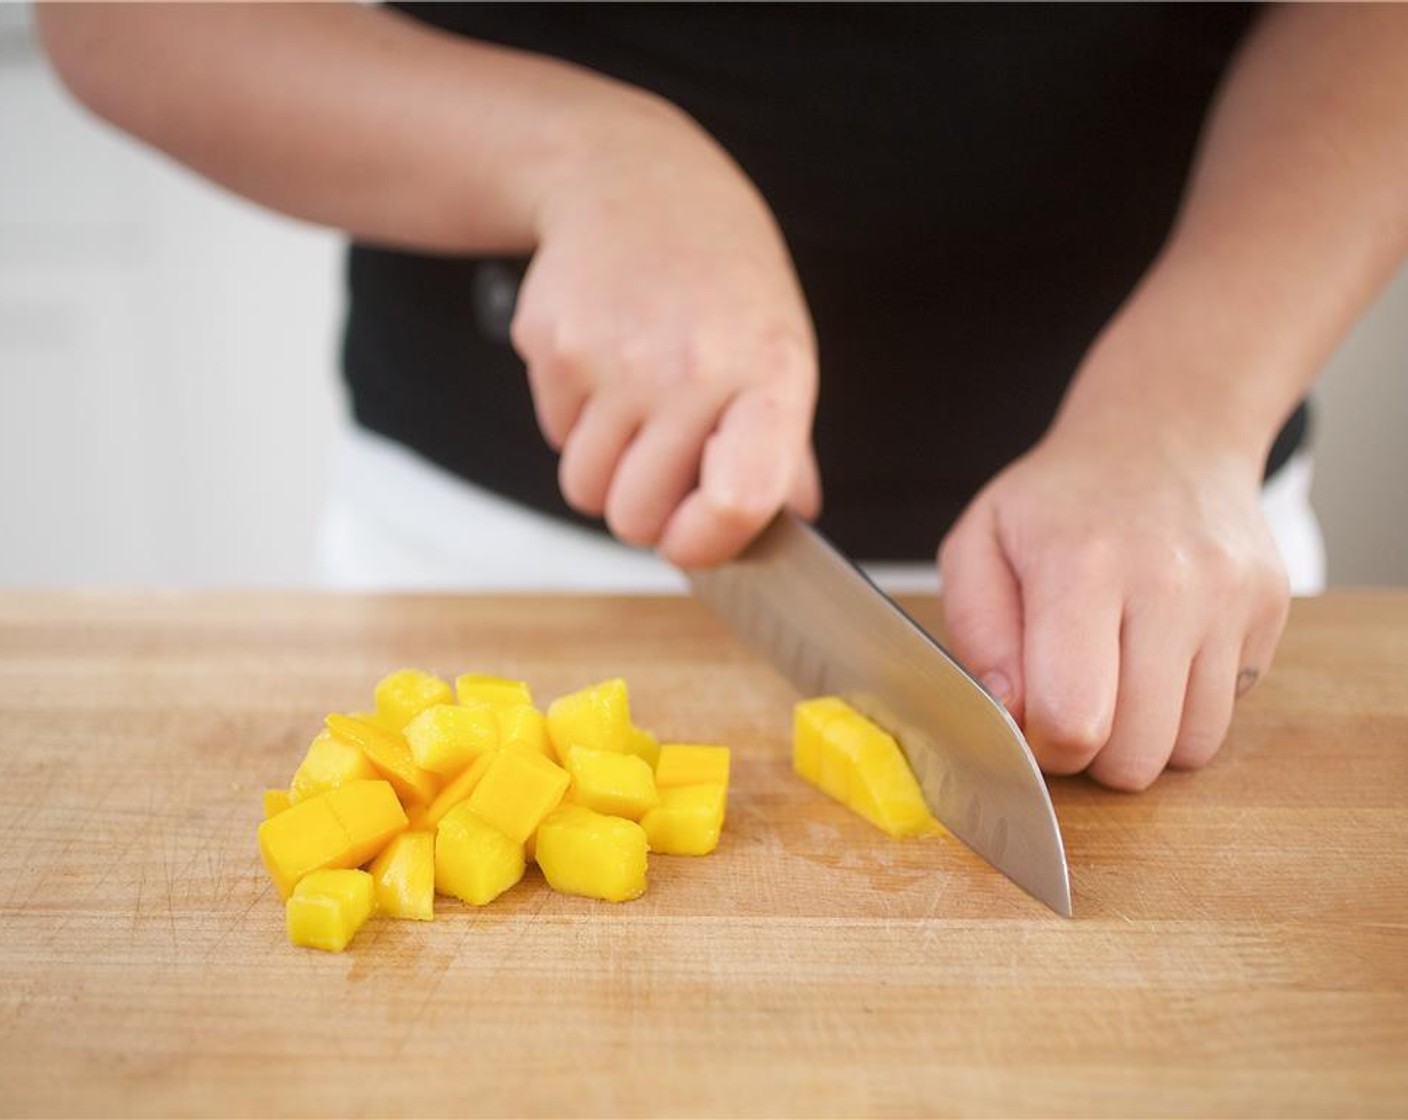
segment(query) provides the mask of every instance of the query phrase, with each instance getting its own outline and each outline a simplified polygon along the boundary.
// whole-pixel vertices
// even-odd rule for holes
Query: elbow
[[[112,16],[121,16],[121,5],[116,12],[104,5],[41,3],[34,8],[41,46],[52,68],[71,95],[96,115],[121,126],[122,111],[123,73],[133,49],[132,38]]]

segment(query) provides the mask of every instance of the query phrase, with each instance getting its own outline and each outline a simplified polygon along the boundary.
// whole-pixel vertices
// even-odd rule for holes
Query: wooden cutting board
[[[1147,795],[1119,796],[1075,778],[1053,783],[1073,876],[1076,919],[1060,920],[952,840],[891,841],[795,779],[788,768],[791,691],[691,600],[657,599],[60,593],[0,595],[0,1114],[677,1115],[1149,1114],[1402,1115],[1408,1112],[1408,594],[1339,594],[1296,604],[1275,672],[1241,704],[1228,747],[1205,773],[1168,775]],[[536,874],[481,912],[443,900],[433,925],[375,920],[343,956],[290,948],[280,905],[254,853],[262,788],[284,783],[327,710],[364,707],[377,676],[407,663],[449,674],[473,668],[527,678],[542,699],[612,674],[628,678],[638,721],[669,738],[728,742],[736,756],[725,840],[710,859],[653,858],[647,895],[621,907],[553,895]],[[937,602],[913,600],[922,622],[938,624]]]

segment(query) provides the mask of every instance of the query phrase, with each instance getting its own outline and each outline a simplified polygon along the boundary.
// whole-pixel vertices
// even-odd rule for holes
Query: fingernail
[[[982,676],[982,682],[985,688],[1005,706],[1009,704],[1012,698],[1012,685],[1006,674],[1000,671],[995,671]]]

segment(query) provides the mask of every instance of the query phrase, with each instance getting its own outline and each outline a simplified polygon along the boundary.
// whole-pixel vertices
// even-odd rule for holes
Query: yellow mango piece
[[[313,739],[293,777],[290,788],[290,803],[296,803],[346,784],[351,781],[376,779],[380,776],[371,762],[359,747],[339,739],[326,729]]]
[[[259,825],[258,840],[262,860],[283,897],[287,898],[297,882],[311,872],[326,868],[353,868],[367,861],[407,825],[407,819],[391,785],[383,780],[353,782],[301,802]]]
[[[496,708],[500,748],[506,750],[515,750],[538,754],[556,762],[556,754],[549,739],[544,716],[529,704],[513,704]]]
[[[286,924],[291,944],[341,953],[375,909],[372,875],[360,870],[316,870],[300,879],[286,903]]]
[[[478,785],[497,752],[487,752],[476,759],[469,768],[445,786],[428,808],[420,819],[424,822],[415,826],[434,828],[452,808],[468,799]]]
[[[708,783],[714,783],[728,787],[730,754],[728,747],[693,744],[663,744],[660,748],[659,758],[655,771],[656,785],[661,788]]]
[[[707,855],[716,848],[724,819],[726,803],[726,788],[720,784],[711,782],[698,784],[667,787],[660,790],[660,805],[645,814],[641,821],[652,851],[673,855]]]
[[[264,817],[267,821],[290,807],[290,796],[288,790],[278,789],[266,789],[263,795],[263,803]]]
[[[493,708],[483,703],[473,703],[469,706],[445,704],[431,706],[414,717],[406,726],[403,733],[415,764],[419,767],[444,777],[453,777],[468,767],[477,756],[499,748],[498,720]]]
[[[562,799],[570,783],[568,772],[540,755],[510,751],[499,751],[493,758],[476,787],[465,803],[478,817],[504,834],[520,847]]]
[[[439,823],[434,846],[435,890],[477,906],[485,905],[517,883],[525,872],[523,845],[512,840],[474,814],[468,804],[462,803],[449,811]]]
[[[435,880],[434,847],[434,833],[427,831],[406,831],[395,836],[372,862],[370,872],[374,882],[377,911],[390,917],[428,921],[433,920],[433,904]]]
[[[537,831],[535,858],[550,886],[560,892],[611,901],[627,901],[638,897],[646,890],[647,842],[645,830],[635,822],[599,813],[580,805],[564,805],[548,816]]]
[[[890,835],[898,837],[921,835],[935,831],[937,823],[930,812],[917,779],[896,740],[857,712],[834,721],[827,733],[835,738],[851,738],[849,753],[855,763],[848,803],[853,810]]]
[[[794,771],[814,785],[821,786],[825,728],[839,713],[853,711],[843,700],[833,696],[823,696],[800,702],[794,708],[793,764]]]
[[[378,716],[390,730],[401,730],[419,713],[436,704],[452,704],[456,698],[449,684],[432,674],[417,669],[405,668],[392,673],[380,680],[375,687],[375,705]]]
[[[912,836],[944,831],[928,810],[920,786],[896,740],[838,697],[823,697],[797,705],[794,723],[794,767],[799,774],[892,836]]]
[[[565,760],[567,750],[574,746],[620,753],[628,749],[631,723],[627,690],[624,680],[616,678],[580,690],[559,698],[549,706],[546,717],[549,735],[558,759]]]
[[[635,755],[573,747],[568,750],[567,769],[572,779],[570,797],[573,802],[601,813],[637,821],[648,811],[660,803],[654,778],[648,764]]]
[[[653,774],[658,764],[661,748],[656,737],[651,732],[632,725],[629,730],[627,741],[627,752],[641,758],[650,768]]]
[[[369,711],[348,713],[354,718],[370,723],[389,731],[399,733],[402,729],[403,724],[396,719],[373,710]]]
[[[531,690],[527,682],[483,674],[467,673],[456,677],[455,689],[459,704],[467,705],[474,702],[486,703],[494,707],[505,707],[521,705],[534,706]]]
[[[325,721],[327,728],[336,738],[361,750],[380,776],[392,785],[405,804],[428,803],[433,800],[439,785],[436,775],[417,766],[404,736],[363,720],[339,714],[330,714]]]

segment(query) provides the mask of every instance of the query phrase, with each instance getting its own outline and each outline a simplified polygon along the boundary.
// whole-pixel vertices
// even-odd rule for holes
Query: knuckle
[[[638,504],[632,505],[615,502],[608,498],[605,513],[606,523],[612,534],[625,543],[641,547],[652,546],[658,542],[660,531],[659,520]]]
[[[1046,553],[1041,565],[1041,575],[1053,586],[1074,584],[1088,586],[1107,583],[1119,569],[1120,548],[1113,540],[1102,534],[1092,534],[1087,536],[1058,540]]]
[[[1199,561],[1199,565],[1206,578],[1214,587],[1231,592],[1243,593],[1254,583],[1255,573],[1254,568],[1245,555],[1220,542],[1212,542],[1203,549]]]
[[[603,511],[603,499],[594,481],[587,476],[586,472],[576,467],[573,461],[565,456],[560,464],[559,477],[559,487],[565,501],[575,510],[589,516],[599,516]]]
[[[816,344],[813,332],[790,322],[774,321],[763,326],[758,335],[757,350],[763,368],[770,376],[787,381],[815,379]]]
[[[1031,737],[1045,769],[1053,773],[1065,774],[1078,772],[1090,764],[1108,740],[1110,728],[1110,717],[1095,704],[1088,701],[1054,700],[1048,695],[1037,695],[1028,699],[1026,713]]]
[[[1193,729],[1181,734],[1170,759],[1170,767],[1183,770],[1198,770],[1207,765],[1217,753],[1222,745],[1223,737],[1221,733],[1206,729]]]
[[[1178,599],[1193,591],[1198,581],[1197,562],[1187,550],[1172,542],[1160,541],[1146,544],[1144,549],[1145,571],[1142,580],[1142,588],[1146,595],[1161,599]]]
[[[710,494],[708,500],[710,512],[719,520],[740,530],[760,526],[775,510],[780,503],[780,497],[764,487],[733,488],[726,492]]]
[[[551,397],[567,392],[573,383],[573,371],[568,364],[552,356],[544,356],[530,360],[528,364],[528,372],[530,384],[536,394]]]
[[[1267,561],[1260,570],[1258,581],[1265,602],[1273,618],[1284,621],[1289,612],[1292,595],[1289,574],[1285,566],[1278,556]]]
[[[1148,789],[1161,774],[1163,766],[1155,760],[1135,757],[1131,758],[1118,754],[1107,759],[1103,756],[1095,761],[1089,768],[1089,775],[1101,785],[1120,792],[1137,793]]]

